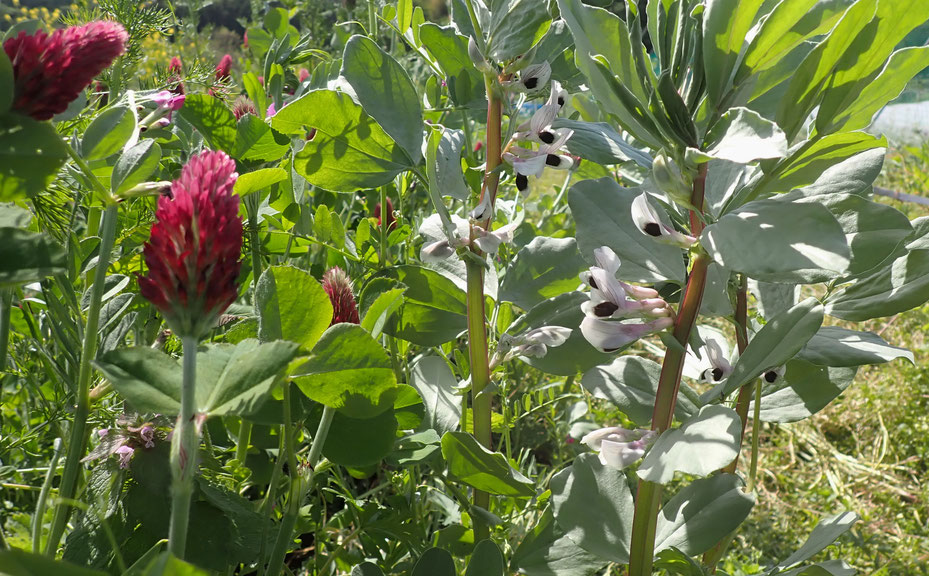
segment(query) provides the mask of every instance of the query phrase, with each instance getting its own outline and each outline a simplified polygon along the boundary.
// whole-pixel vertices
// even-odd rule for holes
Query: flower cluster
[[[557,347],[565,343],[572,333],[571,329],[559,326],[544,326],[529,330],[522,334],[515,336],[503,334],[500,339],[493,359],[490,365],[494,366],[518,356],[540,358],[546,355],[549,347]]]
[[[332,267],[323,275],[322,287],[329,297],[333,307],[333,316],[330,326],[340,323],[360,324],[360,320],[352,285],[351,281],[345,271],[338,267]]]
[[[573,134],[571,129],[555,129],[552,125],[566,102],[567,94],[558,81],[551,81],[551,93],[547,102],[538,109],[528,121],[519,126],[514,136],[514,141],[529,144],[539,144],[536,149],[511,144],[503,155],[503,159],[512,165],[516,174],[517,189],[521,192],[528,190],[529,184],[528,176],[541,177],[546,167],[562,170],[573,168],[575,161],[572,156],[565,154],[561,151]],[[547,82],[550,74],[550,67],[546,62],[540,72],[536,72],[537,76],[532,76],[531,84],[535,86],[542,81]],[[524,83],[516,83],[515,86],[524,86]],[[521,78],[527,78],[525,72]]]
[[[582,437],[581,442],[599,453],[599,459],[602,465],[621,470],[643,457],[647,448],[657,439],[658,434],[654,431],[640,429],[630,430],[619,427],[609,427],[596,430]]]
[[[143,421],[137,416],[128,416],[123,415],[118,421],[116,426],[112,428],[104,428],[97,431],[98,445],[81,462],[87,462],[116,455],[119,459],[119,467],[123,469],[129,468],[131,460],[136,450],[142,449],[149,450],[156,446],[156,440],[165,440],[169,437],[160,426],[163,419],[160,415],[155,415],[155,421]],[[160,422],[159,427],[156,427],[156,422]]]
[[[85,25],[56,30],[50,35],[41,30],[30,36],[23,31],[3,42],[3,48],[12,63],[14,80],[14,91],[13,110],[41,121],[48,120],[66,110],[68,106],[96,77],[124,52],[128,36],[125,29],[119,23],[107,21],[94,21]]]
[[[150,240],[145,245],[143,251],[150,275],[139,278],[140,293],[161,311],[174,332],[182,336],[199,336],[213,327],[219,317],[237,297],[236,280],[239,272],[242,237],[242,223],[238,213],[239,197],[232,192],[236,176],[234,162],[223,152],[205,151],[191,158],[183,168],[180,177],[171,184],[171,197],[162,196],[159,200]]]
[[[590,299],[581,306],[585,316],[580,325],[581,332],[591,345],[603,352],[610,352],[620,349],[649,334],[671,327],[673,323],[671,310],[663,299],[659,298],[658,292],[650,288],[627,284],[615,278],[621,263],[616,254],[607,245],[593,251],[597,264],[581,274],[581,280],[590,287]],[[632,318],[649,319],[645,322],[625,322]]]

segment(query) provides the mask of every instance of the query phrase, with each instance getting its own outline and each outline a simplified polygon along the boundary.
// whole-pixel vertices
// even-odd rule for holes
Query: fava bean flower
[[[330,325],[341,323],[359,324],[360,320],[355,298],[351,281],[345,271],[338,267],[332,267],[323,276],[322,287],[329,297],[333,307],[333,317]]]
[[[599,453],[599,459],[602,465],[621,470],[643,457],[647,448],[657,439],[657,433],[653,431],[640,429],[630,430],[618,427],[609,427],[596,430],[582,437],[581,442]]]
[[[242,222],[238,215],[239,197],[232,192],[237,175],[234,162],[223,152],[205,151],[191,158],[171,186],[171,197],[161,196],[150,238],[142,251],[150,274],[139,279],[140,293],[160,310],[174,332],[181,336],[198,337],[212,328],[220,316],[237,297],[236,280],[239,272],[242,237]]]
[[[648,200],[647,193],[643,192],[633,200],[631,210],[633,220],[639,230],[643,233],[653,237],[659,242],[687,249],[696,242],[696,238],[682,233],[676,230],[663,219]]]
[[[41,30],[30,36],[23,31],[5,41],[3,47],[12,64],[14,81],[14,97],[12,109],[40,121],[48,120],[67,109],[68,105],[105,69],[124,52],[128,36],[125,29],[119,23],[107,21],[95,21],[84,25],[55,30],[51,35]]]

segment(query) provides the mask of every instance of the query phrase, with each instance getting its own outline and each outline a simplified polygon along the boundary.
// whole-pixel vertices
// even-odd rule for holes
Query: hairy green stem
[[[760,411],[762,391],[762,383],[760,379],[755,382],[754,412],[753,417],[752,440],[752,450],[749,477],[746,487],[746,492],[750,492],[754,491],[756,483],[758,459],[760,424]]]
[[[379,260],[381,267],[386,267],[387,263],[388,255],[387,239],[388,233],[387,227],[388,223],[387,211],[387,197],[386,186],[380,187],[380,217],[379,236],[380,240],[379,245]]]
[[[172,440],[171,455],[172,485],[172,504],[169,528],[168,550],[177,557],[183,559],[185,554],[190,510],[193,491],[193,481],[197,465],[197,454],[199,437],[195,420],[196,404],[196,374],[197,338],[186,334],[182,337],[183,355],[183,373],[180,412]]]
[[[10,320],[12,309],[12,302],[13,288],[9,287],[0,289],[0,372],[5,371],[9,345],[10,325]]]
[[[114,245],[118,218],[118,205],[114,203],[107,206],[103,216],[102,233],[86,322],[84,328],[82,349],[75,395],[76,407],[68,444],[66,459],[57,498],[61,501],[56,509],[46,547],[46,555],[53,557],[57,551],[58,544],[67,524],[71,507],[66,503],[74,498],[77,486],[77,480],[82,468],[81,460],[85,454],[88,438],[86,425],[90,410],[90,384],[92,373],[91,361],[96,357],[99,319],[110,256]]]
[[[701,251],[694,256],[690,273],[674,326],[673,336],[681,346],[666,349],[657,390],[651,429],[659,433],[663,432],[671,427],[682,374],[686,349],[701,306],[710,258]],[[661,505],[662,485],[640,479],[636,499],[630,553],[629,576],[651,576],[658,514]],[[695,180],[690,204],[695,208],[690,215],[692,235],[697,236],[701,233],[703,225],[701,216],[707,171],[703,163]]]
[[[282,518],[280,529],[265,574],[275,576],[281,573],[288,546],[292,542],[294,529],[301,505],[312,484],[312,478],[321,455],[335,412],[333,408],[325,406],[307,458],[309,478],[300,473],[296,456],[294,432],[290,423],[290,389],[286,385],[284,390],[286,449],[291,478],[291,486],[286,510]]]
[[[261,248],[258,226],[258,208],[257,201],[261,195],[256,193],[246,197],[245,202],[249,223],[249,234],[252,265],[253,291],[257,295],[257,285],[262,272]],[[245,466],[252,428],[251,421],[241,418],[237,438],[235,458],[241,465]]]
[[[41,553],[41,539],[43,522],[46,508],[46,504],[57,469],[63,446],[61,438],[56,438],[54,442],[54,449],[47,473],[41,489],[33,519],[32,532],[32,551],[35,555]]]

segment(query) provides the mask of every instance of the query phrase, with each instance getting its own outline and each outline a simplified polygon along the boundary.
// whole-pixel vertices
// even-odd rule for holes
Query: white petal
[[[544,129],[549,128],[556,117],[560,109],[561,108],[556,105],[547,104],[540,107],[533,115],[530,121],[530,130],[533,135],[537,135]]]
[[[631,208],[632,218],[638,229],[644,232],[647,225],[652,224],[657,224],[663,228],[661,220],[656,212],[647,199],[647,194],[644,192],[633,200]]]
[[[621,470],[640,459],[644,456],[645,452],[644,448],[638,446],[638,443],[627,443],[605,440],[601,443],[599,458],[602,465]]]
[[[610,274],[615,276],[616,272],[620,269],[621,262],[619,258],[609,246],[602,246],[594,250],[594,256],[598,266],[606,271]]]
[[[516,172],[526,176],[530,176],[541,177],[544,171],[546,164],[546,155],[539,155],[529,158],[516,158],[511,162]]]
[[[547,104],[556,104],[560,109],[567,99],[568,94],[557,80],[551,80],[551,93]],[[559,99],[563,102],[559,105]]]
[[[549,144],[545,144],[540,148],[540,152],[551,153],[555,153],[562,148],[573,135],[574,131],[569,129],[560,129],[555,131],[555,140]],[[573,158],[572,163],[573,165]]]
[[[423,262],[431,263],[443,261],[455,253],[455,249],[451,247],[448,240],[440,240],[424,246],[421,251],[420,257]]]
[[[593,450],[600,450],[601,444],[602,442],[611,436],[616,436],[616,439],[625,438],[630,431],[620,427],[607,427],[592,431],[585,435],[580,441],[580,443],[585,444]]]
[[[587,341],[594,347],[603,352],[612,352],[624,347],[649,334],[673,326],[673,320],[668,317],[661,318],[645,323],[625,323],[601,320],[596,318],[585,317],[580,324],[581,331]]]
[[[539,64],[534,64],[527,67],[520,73],[520,87],[525,90],[532,92],[543,88],[548,82],[552,73],[551,66],[546,60]],[[535,79],[535,83],[531,88],[526,85],[531,79]]]

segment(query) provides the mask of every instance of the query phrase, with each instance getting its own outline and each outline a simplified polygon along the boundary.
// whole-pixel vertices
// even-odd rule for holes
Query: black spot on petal
[[[523,81],[524,86],[529,90],[535,89],[538,85],[538,78],[534,77],[529,77]]]
[[[591,287],[591,288],[598,289],[598,287],[593,277],[591,276],[590,275],[588,282]]]
[[[517,189],[521,192],[525,192],[528,188],[529,183],[527,175],[520,174],[516,174],[516,183]]]
[[[612,315],[619,307],[619,306],[612,302],[607,301],[597,304],[594,308],[594,312],[597,317],[608,317]]]
[[[644,232],[650,236],[657,237],[661,236],[661,228],[658,223],[650,222],[643,227]]]
[[[773,370],[765,371],[763,378],[768,383],[772,383],[776,382],[779,376],[778,373]]]
[[[546,131],[541,131],[539,134],[539,138],[543,143],[547,144],[551,144],[555,141],[555,136],[552,132]]]
[[[712,369],[712,378],[714,382],[718,382],[722,380],[723,376],[723,371],[722,369],[717,367]]]
[[[563,107],[565,102],[564,98],[563,96],[559,96],[557,99],[557,102],[560,107]]]
[[[558,155],[554,154],[548,154],[546,157],[546,165],[554,167],[558,167],[561,163],[561,159]]]

